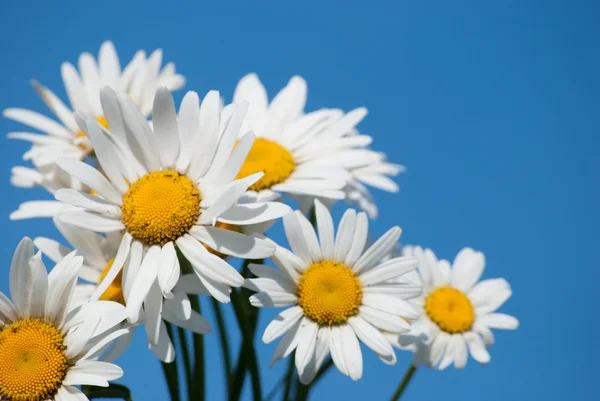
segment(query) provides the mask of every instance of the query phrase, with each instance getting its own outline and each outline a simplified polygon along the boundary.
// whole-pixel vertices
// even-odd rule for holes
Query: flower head
[[[74,386],[81,385],[91,385],[108,386],[108,381],[121,377],[123,373],[118,366],[97,360],[113,340],[126,333],[126,330],[113,330],[126,316],[124,308],[120,304],[105,301],[91,302],[73,309],[69,307],[83,258],[72,252],[61,259],[49,275],[41,259],[41,253],[34,255],[33,241],[25,237],[18,246],[10,270],[10,288],[12,301],[0,292],[0,400],[6,401],[87,400],[84,394]]]
[[[93,153],[93,144],[79,126],[73,115],[74,111],[80,112],[92,117],[103,127],[108,128],[108,121],[103,111],[100,90],[106,85],[117,91],[126,91],[146,116],[150,113],[156,89],[161,85],[175,91],[179,89],[185,84],[185,77],[175,73],[174,63],[169,63],[161,70],[162,50],[157,49],[148,58],[143,50],[139,51],[122,71],[115,48],[111,42],[107,41],[102,44],[97,62],[90,53],[83,53],[79,58],[79,71],[71,64],[66,62],[61,65],[62,76],[70,103],[69,107],[49,89],[33,81],[33,85],[38,94],[51,111],[57,116],[58,122],[34,111],[18,108],[10,108],[3,111],[4,116],[28,126],[42,133],[18,132],[9,133],[8,137],[29,141],[33,145],[23,156],[24,160],[31,160],[35,169],[27,169],[19,167],[13,171],[13,184],[19,186],[41,186],[53,193],[57,188],[69,188],[80,189],[80,183],[60,177],[65,174],[54,167],[58,158],[65,157],[83,160]],[[56,214],[59,206],[54,201],[31,201],[21,205],[11,218],[47,217]]]
[[[395,364],[395,354],[381,331],[407,332],[411,329],[408,320],[418,318],[418,313],[406,300],[420,295],[423,288],[419,285],[388,282],[403,276],[417,267],[417,260],[412,257],[399,257],[381,263],[382,258],[393,248],[401,233],[399,226],[392,228],[367,249],[368,221],[365,212],[357,213],[351,209],[345,213],[335,235],[332,218],[329,212],[319,201],[315,201],[316,220],[318,235],[304,215],[298,211],[284,216],[284,227],[292,252],[277,245],[273,259],[279,270],[263,265],[250,265],[250,269],[258,278],[247,280],[245,286],[258,292],[249,299],[252,305],[259,307],[288,307],[269,324],[263,335],[263,342],[269,343],[283,335],[273,358],[273,363],[295,351],[295,362],[301,381],[306,384],[312,380],[326,357],[330,353],[337,368],[355,381],[362,376],[362,356],[358,339],[370,348],[386,363]]]
[[[235,178],[254,140],[253,133],[246,134],[236,143],[245,109],[241,104],[225,119],[221,120],[220,101],[218,92],[210,92],[200,104],[197,93],[190,92],[185,96],[177,116],[171,94],[166,88],[159,88],[154,101],[152,128],[127,94],[118,94],[108,88],[101,93],[105,112],[111,130],[107,130],[92,119],[77,118],[93,144],[103,173],[88,165],[74,159],[60,159],[57,164],[69,174],[94,190],[97,196],[64,188],[56,192],[56,198],[81,209],[59,214],[61,221],[92,231],[108,233],[124,232],[112,264],[91,298],[99,298],[108,288],[122,270],[125,303],[131,324],[139,321],[143,309],[150,343],[157,346],[164,328],[159,317],[171,316],[161,300],[176,297],[175,288],[182,273],[179,261],[178,252],[189,261],[202,287],[220,302],[229,302],[231,287],[243,285],[244,278],[223,259],[209,252],[204,245],[222,254],[252,259],[267,257],[273,253],[275,247],[266,241],[232,230],[215,227],[218,222],[240,226],[275,220],[290,209],[279,202],[258,202],[238,204],[245,191],[263,175],[259,172],[243,179]],[[210,328],[196,312],[190,321],[173,314],[171,322],[205,333]]]
[[[402,348],[415,352],[414,363],[444,369],[452,364],[459,369],[466,367],[469,352],[478,363],[487,364],[491,359],[486,347],[493,344],[494,338],[490,328],[507,329],[516,329],[519,323],[515,317],[495,312],[512,294],[510,286],[504,279],[490,279],[479,281],[485,266],[485,258],[483,254],[470,248],[464,248],[457,255],[452,265],[447,260],[439,260],[431,250],[418,247],[406,246],[402,251],[404,255],[417,257],[419,261],[419,269],[407,276],[408,281],[425,286],[423,295],[410,301],[421,311],[420,319],[414,322],[412,332],[405,334],[387,334],[392,343]]]

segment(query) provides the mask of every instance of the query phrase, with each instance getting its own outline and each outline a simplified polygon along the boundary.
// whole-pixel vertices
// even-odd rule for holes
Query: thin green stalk
[[[193,333],[194,357],[194,369],[193,376],[195,379],[192,384],[189,399],[195,401],[205,401],[205,371],[204,348],[204,338],[202,334]],[[198,297],[192,296],[190,298],[192,309],[200,314],[200,305]]]
[[[220,341],[222,350],[224,365],[224,371],[226,379],[227,388],[228,392],[231,387],[232,375],[232,364],[231,360],[229,342],[226,325],[225,324],[221,308],[221,304],[215,299],[211,297],[212,305],[214,313],[216,317],[218,330],[220,335]]]
[[[324,375],[333,365],[333,361],[330,357],[327,362],[322,366],[312,382],[307,385],[300,383],[297,384],[297,391],[295,401],[304,401],[308,400],[310,392],[318,382]]]
[[[202,334],[192,333],[192,337],[194,362],[191,384],[188,388],[188,399],[191,401],[204,401],[205,397],[205,382],[204,339]],[[177,248],[177,254],[181,270],[183,274],[188,274],[193,272],[191,264],[181,253]],[[190,301],[192,309],[200,314],[200,306],[199,297],[195,296],[190,296]]]
[[[270,401],[275,398],[275,397],[280,389],[284,386],[285,382],[285,376],[282,376],[276,384],[272,388],[264,399],[264,401]]]
[[[285,387],[283,392],[282,395],[281,401],[288,401],[289,399],[290,394],[293,380],[294,368],[294,355],[291,355],[287,358],[289,358],[288,364],[288,368],[285,377]]]
[[[409,368],[405,374],[402,380],[398,386],[395,392],[390,399],[390,401],[395,401],[399,400],[404,391],[408,385],[416,370],[415,366],[411,364]]]
[[[178,376],[177,365],[175,362],[169,363],[161,362],[162,367],[163,371],[170,395],[171,401],[180,401],[179,386],[179,381]],[[167,330],[170,338],[173,338],[173,334],[172,325],[166,321]]]
[[[262,401],[262,394],[259,370],[253,341],[254,333],[251,327],[249,312],[249,308],[246,307],[247,299],[242,297],[242,291],[232,291],[231,296],[234,309],[243,337],[242,346],[238,360],[238,365],[235,372],[229,399],[231,401],[239,400],[243,385],[247,368],[250,373],[252,384],[253,397],[254,401]]]
[[[177,327],[177,331],[181,350],[186,381],[186,386],[188,393],[188,397],[189,401],[194,401],[190,398],[192,383],[193,383],[192,374],[191,362],[188,344],[186,335],[185,330],[180,327]]]

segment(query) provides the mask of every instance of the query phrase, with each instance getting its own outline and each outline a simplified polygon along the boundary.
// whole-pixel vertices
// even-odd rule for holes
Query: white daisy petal
[[[484,364],[489,363],[491,359],[490,355],[486,349],[482,339],[479,335],[472,332],[467,332],[463,334],[468,346],[469,352],[474,359],[478,362]]]
[[[398,316],[409,319],[417,319],[420,315],[419,311],[417,310],[406,301],[397,297],[381,294],[374,294],[364,293],[362,301],[364,305]]]
[[[285,334],[281,340],[278,344],[274,352],[272,359],[270,363],[270,368],[278,361],[290,355],[296,348],[300,339],[301,330],[299,330],[300,326],[302,320],[298,319],[295,324],[290,327]]]
[[[345,358],[344,346],[343,341],[344,341],[344,337],[341,330],[341,326],[331,326],[329,329],[329,346],[332,358],[335,365],[341,373],[345,375],[349,375],[349,370],[348,363]]]
[[[379,329],[396,333],[404,333],[410,331],[410,324],[405,321],[400,317],[365,305],[359,306],[359,316],[366,320],[369,323]]]
[[[57,165],[66,172],[75,178],[96,191],[101,196],[106,200],[121,207],[122,203],[121,195],[100,172],[93,167],[77,160],[64,158],[62,158],[57,161]]]
[[[512,330],[517,329],[519,325],[519,321],[512,316],[506,314],[500,313],[490,313],[485,315],[477,317],[477,323],[484,325],[491,328],[503,329]]]
[[[270,323],[265,330],[262,339],[263,342],[267,344],[273,341],[283,335],[287,331],[301,318],[303,313],[302,308],[298,306],[294,306],[283,311],[274,319]]]
[[[325,206],[319,201],[315,200],[314,204],[316,217],[321,249],[323,257],[325,260],[333,259],[334,255],[334,230],[333,221],[331,215]]]
[[[360,340],[364,343],[371,349],[379,355],[386,356],[390,356],[394,354],[394,352],[390,344],[379,330],[378,330],[359,316],[353,316],[348,319],[348,323]]]
[[[189,230],[190,235],[202,243],[207,245],[212,249],[224,254],[247,259],[260,259],[271,256],[275,251],[275,246],[264,240],[217,227],[203,226],[194,226]]]
[[[7,296],[0,292],[0,325],[8,324],[13,321],[17,320],[18,312],[15,306],[10,300]]]
[[[463,248],[456,257],[453,265],[451,282],[453,287],[465,292],[469,291],[480,278],[485,266],[485,256],[480,252],[475,252],[469,248]]]
[[[159,341],[157,346],[149,345],[150,350],[154,353],[157,358],[163,362],[170,363],[174,361],[175,357],[175,349],[169,337],[165,324],[161,320],[160,328]]]
[[[160,331],[161,314],[163,310],[163,301],[160,287],[156,280],[152,283],[144,302],[144,323],[148,344],[156,346],[158,342]]]
[[[291,305],[297,303],[297,298],[295,295],[284,292],[281,293],[277,292],[271,292],[267,293],[260,293],[253,295],[249,298],[251,305],[258,307],[283,307]]]
[[[64,127],[59,124],[55,121],[41,114],[29,110],[16,108],[8,108],[3,111],[4,118],[5,117],[29,126],[38,130],[54,136],[67,138],[71,137],[71,133]]]
[[[93,212],[110,215],[116,217],[121,217],[121,211],[120,207],[114,205],[97,196],[83,193],[72,189],[64,188],[58,190],[55,194],[55,198],[60,201],[62,201],[74,206],[83,208]]]
[[[162,87],[157,90],[154,98],[153,115],[153,127],[161,150],[159,153],[161,164],[163,168],[171,168],[175,167],[176,160],[179,153],[179,132],[176,113],[172,95],[167,88]]]
[[[402,231],[399,227],[396,226],[389,230],[370,246],[356,262],[353,267],[354,272],[358,274],[371,268],[385,255],[389,253],[397,243]]]
[[[121,270],[124,263],[129,254],[133,238],[130,233],[125,233],[121,240],[120,244],[112,264],[101,283],[99,283],[97,288],[93,295],[92,294],[92,299],[96,300],[105,292],[115,279]]]
[[[171,295],[171,291],[174,287],[179,279],[180,275],[180,268],[173,242],[168,242],[161,248],[161,261],[157,277],[159,286],[161,290],[162,296],[167,297]]]
[[[300,331],[298,344],[295,355],[295,365],[299,376],[302,376],[306,367],[314,358],[316,346],[316,338],[319,327],[317,324],[306,318],[303,318],[300,327]]]
[[[235,204],[219,216],[218,221],[224,223],[244,226],[257,224],[265,222],[269,222],[284,216],[291,211],[291,208],[283,203],[279,202],[252,202],[254,203]]]
[[[199,116],[199,98],[197,92],[189,91],[184,97],[180,106],[178,117],[179,129],[179,139],[180,143],[179,154],[176,164],[176,169],[181,173],[186,173],[191,162],[194,138],[199,132],[199,125],[200,121]]]
[[[59,388],[55,397],[55,401],[89,401],[86,395],[80,390],[76,387],[67,385],[63,385],[59,387]]]
[[[389,260],[366,272],[361,275],[360,276],[361,283],[366,286],[378,284],[402,275],[416,268],[418,264],[418,260],[416,258],[408,257],[400,257]]]
[[[362,354],[358,340],[352,328],[348,325],[342,325],[340,326],[343,345],[344,359],[348,370],[348,374],[354,382],[362,377],[363,366]]]
[[[101,215],[96,214],[83,211],[67,211],[60,214],[59,218],[62,222],[86,229],[105,233],[119,231],[123,230],[125,227],[121,221],[114,218],[105,217]]]
[[[289,243],[294,253],[307,263],[312,263],[312,257],[297,215],[293,213],[289,213],[283,217],[283,222],[286,235]]]
[[[230,265],[218,257],[208,252],[205,247],[191,236],[187,234],[177,239],[177,244],[183,254],[190,262],[196,273],[211,280],[231,286],[240,287],[244,282],[244,278]]]
[[[142,304],[146,297],[152,285],[157,278],[157,274],[160,262],[160,246],[151,246],[143,260],[130,294],[126,300],[126,306],[130,323],[135,323],[139,320]]]
[[[361,212],[356,215],[354,231],[352,232],[353,236],[352,243],[349,251],[346,255],[344,262],[345,265],[349,266],[353,266],[354,264],[363,253],[368,236],[368,218],[365,212]]]
[[[12,299],[15,306],[20,312],[21,314],[26,313],[27,309],[28,296],[30,281],[30,270],[27,268],[30,260],[34,255],[34,248],[33,241],[29,238],[25,236],[20,242],[14,254],[10,269],[10,290]]]

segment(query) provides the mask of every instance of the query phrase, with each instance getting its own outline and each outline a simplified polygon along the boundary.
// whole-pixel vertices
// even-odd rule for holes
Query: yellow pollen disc
[[[306,269],[300,278],[297,291],[297,296],[299,300],[299,304],[303,309],[305,315],[315,321],[320,325],[331,325],[345,323],[348,318],[357,314],[362,300],[362,287],[358,278],[350,268],[339,262],[327,260],[315,263]]]
[[[470,329],[475,318],[474,309],[468,297],[459,290],[449,287],[441,287],[436,289],[427,296],[425,303],[425,309],[428,317],[444,331],[450,333],[462,333]]]
[[[102,126],[107,129],[108,129],[108,123],[105,117],[103,116],[102,116],[98,118],[97,119],[96,121]],[[83,131],[79,131],[76,136],[79,137],[86,137],[85,133]]]
[[[125,305],[124,296],[122,290],[122,276],[123,270],[121,269],[118,274],[114,280],[109,286],[105,292],[100,296],[100,300],[112,301]],[[108,261],[102,272],[99,280],[98,285],[102,282],[110,269],[114,261],[114,257]]]
[[[188,177],[173,170],[150,172],[133,183],[123,198],[122,213],[122,219],[127,231],[137,239],[148,245],[163,245],[168,242],[175,240],[187,232],[197,222],[200,215],[200,192],[196,186]]]
[[[241,233],[241,228],[238,226],[230,224],[218,222],[215,225],[216,227],[232,231],[239,233]],[[227,257],[227,255],[221,253],[211,248],[207,245],[203,244],[206,249],[211,253],[223,259]]]
[[[52,399],[65,378],[69,365],[65,353],[65,348],[61,332],[50,324],[38,319],[24,319],[3,328],[0,332],[0,400],[15,401],[41,401]]]
[[[237,179],[244,178],[258,172],[264,172],[264,176],[258,181],[248,188],[255,191],[267,189],[277,184],[285,181],[292,173],[296,166],[293,157],[289,151],[277,143],[263,138],[258,138],[255,141],[246,159],[238,174]]]

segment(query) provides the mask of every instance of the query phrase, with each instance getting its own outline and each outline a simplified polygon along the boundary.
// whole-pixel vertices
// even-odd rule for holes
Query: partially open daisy
[[[272,259],[280,270],[263,265],[250,265],[250,270],[259,278],[247,280],[245,286],[258,292],[249,299],[252,305],[259,307],[290,307],[278,315],[265,329],[262,341],[269,343],[283,336],[275,351],[272,363],[287,356],[295,350],[295,362],[301,381],[306,384],[312,380],[329,353],[338,369],[356,381],[362,376],[362,357],[358,338],[387,363],[395,363],[395,353],[380,331],[408,332],[411,326],[406,319],[416,319],[419,313],[405,300],[421,295],[422,286],[388,283],[417,268],[417,260],[412,257],[399,257],[380,264],[381,258],[393,248],[401,233],[399,226],[391,229],[365,250],[368,232],[368,220],[365,212],[357,213],[351,209],[344,214],[334,239],[334,227],[330,213],[319,201],[315,201],[318,237],[310,222],[298,211],[284,216],[284,229],[293,252],[278,246]]]
[[[67,189],[56,191],[56,198],[84,210],[66,212],[59,215],[63,222],[97,232],[125,232],[111,267],[91,298],[97,298],[106,291],[124,266],[122,276],[125,300],[130,322],[137,323],[143,304],[150,344],[158,344],[160,326],[148,328],[149,322],[157,322],[163,308],[162,298],[175,297],[172,291],[181,274],[176,247],[189,260],[201,282],[215,298],[222,302],[229,302],[231,287],[241,286],[245,279],[223,259],[208,252],[204,244],[225,255],[251,259],[269,257],[274,251],[274,246],[267,241],[215,226],[218,222],[240,226],[278,219],[290,209],[279,202],[258,202],[238,205],[237,201],[263,174],[259,173],[238,180],[234,179],[254,140],[253,133],[245,134],[235,147],[245,110],[244,105],[237,106],[227,121],[220,122],[220,98],[218,92],[209,92],[200,106],[197,94],[190,91],[185,97],[177,116],[170,92],[165,88],[158,89],[154,103],[152,128],[126,93],[117,94],[108,87],[102,93],[105,114],[111,128],[109,132],[94,120],[79,120],[85,133],[91,140],[104,175],[90,166],[74,159],[59,159],[58,166],[95,191],[98,196]],[[186,328],[190,321],[174,322]]]
[[[250,74],[241,79],[235,91],[233,100],[235,104],[245,101],[249,103],[248,113],[243,126],[242,133],[247,129],[256,132],[257,138],[238,176],[244,177],[263,170],[265,175],[250,187],[250,193],[257,199],[272,200],[284,193],[294,196],[310,195],[330,199],[343,199],[345,194],[342,190],[350,178],[350,174],[339,165],[338,161],[320,158],[319,143],[315,141],[317,134],[324,132],[331,132],[340,128],[338,119],[344,120],[345,124],[352,124],[352,117],[342,118],[343,113],[338,110],[322,110],[304,115],[304,108],[306,100],[306,83],[301,77],[295,76],[269,103],[265,89],[255,74]]]
[[[10,288],[12,301],[0,292],[0,375],[0,401],[45,401],[49,400],[72,401],[88,400],[86,396],[75,386],[82,385],[108,386],[108,381],[120,378],[123,373],[119,367],[113,364],[96,360],[113,340],[124,334],[125,330],[110,330],[126,317],[123,306],[112,302],[92,302],[70,311],[69,304],[83,259],[71,253],[57,263],[56,267],[48,274],[39,253],[34,256],[33,242],[28,238],[24,238],[15,252],[10,271]]]
[[[265,88],[255,74],[248,74],[239,83],[234,94],[234,102],[247,100],[250,104],[244,127],[255,131],[258,138],[241,172],[241,176],[263,169],[266,175],[251,188],[259,198],[273,199],[279,193],[286,193],[301,200],[301,210],[307,213],[316,197],[327,205],[342,199],[357,204],[373,218],[377,216],[377,208],[365,184],[392,192],[398,192],[398,186],[389,177],[394,176],[404,170],[402,166],[387,162],[384,154],[367,148],[372,141],[370,136],[359,134],[355,127],[367,115],[367,110],[361,107],[345,113],[337,109],[322,109],[304,115],[306,96],[306,83],[300,76],[294,76],[285,88],[281,90],[269,104]],[[340,186],[343,180],[347,185]]]
[[[62,76],[70,103],[70,107],[66,105],[50,90],[34,81],[33,85],[38,94],[60,122],[54,120],[34,111],[18,108],[11,108],[4,110],[3,115],[8,118],[24,124],[41,133],[23,132],[13,132],[8,134],[9,138],[23,139],[32,143],[32,147],[24,155],[24,160],[31,160],[35,169],[45,177],[43,181],[28,179],[27,186],[42,186],[49,189],[47,179],[54,179],[52,170],[57,159],[61,157],[69,157],[83,160],[93,152],[92,144],[78,125],[73,116],[74,110],[95,118],[102,126],[107,127],[107,119],[103,112],[100,96],[100,89],[105,86],[111,86],[115,91],[126,91],[147,117],[150,113],[155,91],[160,85],[176,91],[186,83],[184,77],[175,73],[174,63],[169,63],[161,71],[162,49],[155,50],[148,58],[143,50],[138,51],[123,71],[113,44],[109,41],[102,43],[97,62],[90,53],[82,53],[79,59],[79,71],[71,64],[66,62],[61,65]],[[35,213],[39,201],[26,202],[20,206],[21,211],[12,218],[45,217],[52,211],[56,211],[57,205],[45,200],[44,208]],[[21,170],[16,173],[20,176],[13,176],[13,181],[24,183]],[[64,183],[66,188],[77,188]]]
[[[408,335],[404,334],[391,337],[394,344],[408,349],[416,353],[414,363],[444,369],[454,363],[455,367],[460,369],[466,366],[469,352],[478,363],[487,364],[491,357],[485,347],[493,344],[494,338],[490,328],[507,329],[516,329],[519,323],[517,319],[508,315],[494,312],[512,295],[510,285],[503,279],[489,279],[478,282],[485,268],[485,258],[483,254],[470,248],[464,248],[457,255],[451,268],[449,261],[439,260],[431,250],[408,246],[403,248],[403,254],[419,258],[419,271],[408,276],[407,280],[424,285],[424,294],[410,301],[421,311],[421,318],[413,324],[413,330]],[[418,337],[423,335],[429,339],[425,342],[421,341],[414,345],[408,345]]]
[[[54,223],[65,239],[85,257],[79,276],[82,281],[76,286],[71,303],[72,308],[89,302],[97,288],[104,279],[112,266],[122,237],[120,233],[110,233],[105,236],[62,222],[58,217],[54,217]],[[210,331],[210,324],[196,312],[192,310],[190,302],[185,292],[174,289],[172,298],[163,300],[163,309],[160,315],[152,312],[139,321],[138,325],[144,324],[145,328],[149,330],[148,336],[153,334],[152,328],[165,325],[160,319],[177,324],[185,321],[185,327],[195,332],[204,334]],[[165,327],[161,327],[159,331],[158,343],[154,345],[149,342],[149,347],[162,362],[172,362],[175,356],[175,349]],[[72,251],[71,249],[50,238],[39,237],[34,240],[35,245],[47,256],[56,262]],[[100,300],[116,302],[122,305],[126,305],[125,298],[132,288],[123,288],[122,270],[116,278],[100,296]],[[106,361],[114,361],[125,352],[131,342],[134,332],[134,327],[124,322],[121,327],[130,328],[129,333],[116,340],[113,347],[101,358]],[[191,292],[198,292],[205,289],[197,285],[198,289],[194,289],[192,285],[187,285]],[[145,325],[147,318],[152,318],[156,320]]]

